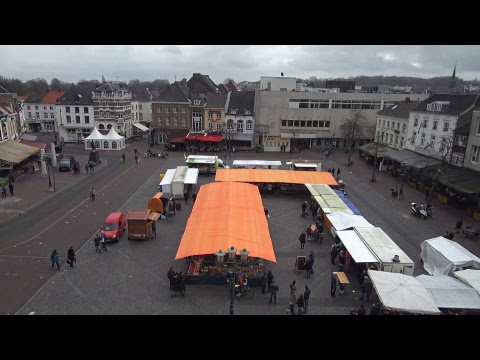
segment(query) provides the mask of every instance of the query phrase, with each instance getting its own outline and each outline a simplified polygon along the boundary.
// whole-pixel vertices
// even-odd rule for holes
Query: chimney
[[[187,79],[185,78],[182,79],[182,84],[185,86],[187,86]]]

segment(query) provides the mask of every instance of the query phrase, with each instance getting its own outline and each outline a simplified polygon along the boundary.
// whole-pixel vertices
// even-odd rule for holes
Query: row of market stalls
[[[190,283],[201,284],[225,284],[230,271],[241,271],[248,277],[251,284],[258,282],[261,276],[265,271],[267,261],[277,263],[260,194],[257,186],[241,182],[224,181],[207,184],[201,187],[198,194],[179,246],[175,259],[186,259],[188,266],[186,281]]]
[[[36,170],[40,159],[39,156],[41,150],[46,148],[46,144],[33,141],[29,141],[21,139],[21,141],[7,140],[0,142],[0,177],[12,174],[15,176],[31,171],[34,167]]]

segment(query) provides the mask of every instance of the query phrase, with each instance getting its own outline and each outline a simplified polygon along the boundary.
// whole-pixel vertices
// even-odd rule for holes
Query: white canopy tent
[[[425,288],[434,300],[436,306],[439,308],[472,309],[480,309],[480,294],[472,287],[455,278],[445,275],[436,276],[422,275],[415,277]]]
[[[344,230],[340,231],[336,231],[338,236],[356,263],[377,263],[378,261],[374,255],[354,230]]]
[[[426,289],[415,277],[399,273],[386,272],[382,271],[368,270],[368,274],[372,282],[378,296],[385,308],[392,310],[406,312],[417,314],[439,314],[441,313],[434,301]]]
[[[467,284],[473,287],[479,294],[480,292],[480,270],[467,269],[463,270],[454,272],[454,276],[462,281]]]
[[[136,123],[131,124],[140,130],[143,131],[145,132],[150,130],[149,129],[149,128],[143,125],[144,124]]]
[[[336,212],[329,214],[325,214],[336,231],[351,229],[355,227],[368,227],[373,228],[374,226],[366,220],[363,216],[344,213],[342,212]]]
[[[86,150],[91,150],[92,148],[92,140],[95,145],[96,150],[97,149],[101,149],[102,147],[103,140],[105,139],[105,135],[101,134],[97,128],[95,127],[88,137],[86,137],[84,141]]]
[[[437,276],[442,274],[452,276],[456,270],[462,270],[462,268],[471,267],[471,268],[480,269],[480,259],[459,244],[443,237],[436,237],[422,242],[420,256],[424,264],[425,270],[431,275]]]
[[[125,138],[117,133],[114,129],[113,126],[105,137],[103,141],[103,144],[102,149],[107,150],[119,150],[125,148]]]

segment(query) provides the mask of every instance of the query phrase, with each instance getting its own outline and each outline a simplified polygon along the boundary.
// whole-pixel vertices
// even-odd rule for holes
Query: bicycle
[[[249,288],[248,284],[247,284],[242,288],[241,289],[239,284],[235,284],[235,294],[237,298],[244,297],[250,299],[254,297],[254,291]],[[231,294],[231,290],[230,285],[228,291],[227,289],[227,294]],[[231,280],[232,279],[227,279],[227,283],[229,284]]]

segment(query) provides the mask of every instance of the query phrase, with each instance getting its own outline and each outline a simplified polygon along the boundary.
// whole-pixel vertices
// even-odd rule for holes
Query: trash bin
[[[160,183],[162,181],[165,175],[166,174],[160,174],[159,178],[160,176]]]

